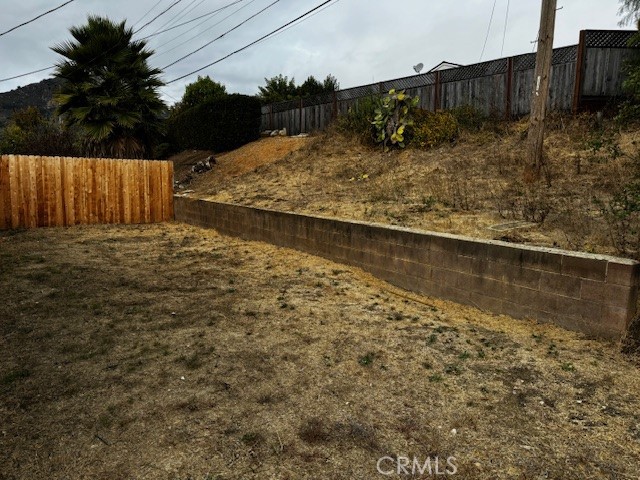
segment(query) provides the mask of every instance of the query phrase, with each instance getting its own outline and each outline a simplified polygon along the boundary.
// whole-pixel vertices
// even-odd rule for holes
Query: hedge
[[[257,98],[239,94],[232,94],[193,107],[180,114],[169,122],[169,135],[176,146],[180,149],[194,149],[211,150],[217,152],[232,150],[259,138],[259,132],[261,117],[261,104]]]

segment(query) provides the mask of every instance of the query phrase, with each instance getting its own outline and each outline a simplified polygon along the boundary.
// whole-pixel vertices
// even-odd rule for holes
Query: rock
[[[275,130],[271,132],[270,135],[272,137],[278,136],[279,132],[278,130]]]
[[[287,136],[287,130],[288,129],[284,128],[277,133],[281,136]]]
[[[260,133],[260,135],[263,137],[268,137],[272,135],[272,131],[270,130],[265,130]]]

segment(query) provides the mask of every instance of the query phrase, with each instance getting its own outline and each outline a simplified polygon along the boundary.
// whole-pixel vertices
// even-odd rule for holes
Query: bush
[[[487,120],[487,116],[479,110],[469,104],[451,109],[450,112],[455,118],[460,128],[472,131],[480,131]]]
[[[218,152],[234,149],[259,138],[259,130],[261,118],[261,108],[260,101],[254,97],[237,94],[233,94],[201,104],[189,109],[169,120],[168,125],[169,136],[173,144],[182,149],[193,149],[212,150]]]
[[[358,138],[362,143],[369,144],[373,144],[374,136],[374,129],[372,122],[375,116],[375,111],[380,102],[380,96],[371,96],[358,99],[354,106],[350,107],[347,113],[339,116],[336,122],[336,127],[339,132],[345,135],[352,135]]]
[[[18,154],[52,156],[76,156],[81,154],[78,138],[75,132],[52,121],[47,119],[34,107],[29,107],[13,113],[7,125],[0,133],[0,153],[7,154]]]
[[[609,229],[609,235],[614,246],[619,254],[635,258],[640,260],[640,179],[636,179],[624,185],[615,192],[610,200],[606,202],[594,199],[596,203],[600,208]]]
[[[429,112],[425,110],[418,110],[414,117],[414,125],[411,134],[411,141],[417,146],[424,148],[431,148],[444,143],[449,143],[453,141],[457,138],[459,130],[458,123],[454,115],[446,111]]]

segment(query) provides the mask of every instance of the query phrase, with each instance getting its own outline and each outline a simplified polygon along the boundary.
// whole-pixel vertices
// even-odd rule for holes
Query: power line
[[[317,10],[335,0],[325,0],[325,1],[312,9],[285,24],[269,33],[250,43],[232,52],[221,58],[202,67],[167,82],[164,84],[167,85],[173,83],[199,72],[224,60],[252,46],[286,28],[299,20],[308,16]]]
[[[162,3],[163,0],[158,0],[149,10],[132,25],[132,27],[134,27],[139,23],[153,10],[161,3]]]
[[[201,15],[192,19],[165,29],[163,30],[157,31],[151,34],[141,38],[141,40],[145,40],[152,37],[180,27],[198,20],[205,17],[210,16],[245,0],[236,0],[231,3],[219,8],[209,12]],[[173,39],[159,46],[160,47],[182,36],[182,33]],[[209,20],[206,20],[193,27],[194,28]]]
[[[1,33],[0,32],[0,36],[5,35],[19,28],[31,23],[40,18],[62,8],[76,0],[69,0],[64,3],[35,17],[10,29]]]
[[[491,13],[488,27],[482,50],[479,61],[481,61],[483,57],[487,43],[488,40],[493,19],[497,0],[494,0],[494,1]]]
[[[305,18],[300,21],[289,26],[269,37],[262,40],[258,43],[265,41],[278,36],[284,33],[289,29],[294,28],[302,23],[320,13],[326,9],[329,8],[339,2],[341,0],[335,0],[334,4],[327,5]]]
[[[208,42],[197,49],[183,56],[171,63],[162,68],[162,71],[174,65],[187,58],[208,46],[218,40],[222,38],[229,33],[235,30],[241,26],[262,13],[273,6],[281,0],[275,0],[270,4],[256,13],[252,15],[240,23],[229,30],[228,30],[214,39]]]
[[[505,41],[507,29],[509,14],[510,0],[507,0],[507,4],[505,18],[504,26],[502,43],[500,57],[504,56],[503,55]]]
[[[193,5],[197,0],[190,0],[192,1],[188,4],[173,17],[166,21],[166,22],[156,29],[156,32],[164,28],[173,24],[179,20],[184,16],[186,11]],[[201,2],[205,0],[200,0],[200,4]]]
[[[248,2],[220,20],[212,25],[170,48],[164,51],[156,50],[156,53],[158,57],[166,54],[190,42],[196,38],[206,33],[214,27],[222,23],[242,10],[248,7],[257,0],[249,0]],[[184,32],[159,45],[156,49],[159,49],[179,39],[187,33]],[[206,19],[194,26],[191,30],[195,30],[197,27],[206,23],[212,19]]]
[[[168,7],[142,26],[137,30],[133,33],[137,33],[152,23],[160,17],[169,11],[169,10],[182,1],[183,0],[177,0],[174,2]]]
[[[40,69],[36,70],[22,74],[10,77],[0,79],[0,82],[8,81],[11,80],[27,76],[32,74],[41,72],[55,68],[54,66],[50,66]]]

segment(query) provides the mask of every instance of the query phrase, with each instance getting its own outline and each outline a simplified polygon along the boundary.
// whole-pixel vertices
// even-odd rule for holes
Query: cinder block
[[[503,311],[502,299],[496,298],[490,296],[475,292],[470,292],[469,297],[471,304],[479,309],[494,313],[502,313]]]
[[[435,250],[431,249],[428,256],[429,258],[428,265],[440,268],[445,268],[451,270],[456,270],[458,263],[458,255],[454,252],[450,252],[439,250]]]
[[[633,318],[633,314],[627,309],[605,304],[602,308],[602,321],[608,328],[622,332],[626,331],[630,323]]]
[[[585,279],[581,279],[581,285],[580,298],[587,300],[601,303],[627,309],[635,308],[635,305],[631,305],[631,300],[635,297],[633,293],[636,289],[633,287],[611,284]]]
[[[557,296],[555,299],[555,310],[559,315],[576,317],[591,322],[601,322],[603,310],[603,305],[600,303],[570,298],[569,297]]]
[[[435,235],[431,237],[430,244],[430,250],[433,252],[443,252],[451,254],[456,256],[458,249],[458,239]]]
[[[431,280],[438,284],[442,285],[446,285],[454,287],[459,286],[460,278],[465,275],[454,271],[441,268],[432,268],[431,273]]]
[[[540,285],[541,275],[543,272],[520,266],[509,266],[506,264],[502,264],[505,269],[505,278],[507,282],[533,289],[539,289]]]
[[[606,277],[607,267],[607,261],[593,258],[567,255],[562,255],[562,274],[567,275],[571,275],[605,282]]]
[[[463,256],[470,257],[478,259],[483,259],[487,257],[488,245],[487,243],[479,241],[463,240],[457,240],[457,254]]]
[[[523,250],[519,248],[498,244],[487,244],[487,259],[494,262],[505,263],[516,266],[522,265],[522,260]]]
[[[607,266],[606,279],[607,283],[628,286],[636,286],[640,284],[640,264],[636,263],[626,264],[612,262],[608,262]]]
[[[581,298],[581,279],[574,276],[557,274],[555,273],[543,271],[541,274],[539,282],[540,291],[575,298]]]

